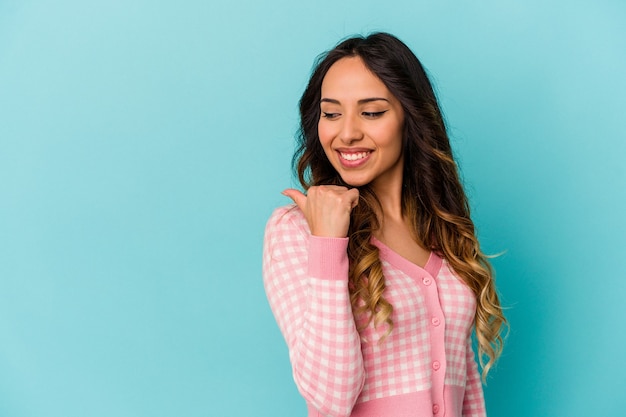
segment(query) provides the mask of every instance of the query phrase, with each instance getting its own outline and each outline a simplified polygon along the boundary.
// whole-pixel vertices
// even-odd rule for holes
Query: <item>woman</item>
[[[292,188],[284,191],[296,204],[275,210],[267,225],[264,249],[264,282],[270,305],[287,343],[296,384],[307,403],[310,416],[406,417],[411,416],[483,416],[485,412],[481,381],[471,345],[471,332],[475,329],[484,377],[499,355],[502,345],[501,330],[505,322],[495,289],[491,267],[479,247],[439,106],[423,67],[406,45],[390,34],[378,33],[343,41],[319,60],[300,102],[301,128],[294,163],[306,195]]]

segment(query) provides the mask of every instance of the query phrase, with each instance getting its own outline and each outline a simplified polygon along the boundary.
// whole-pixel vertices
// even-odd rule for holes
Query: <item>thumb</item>
[[[302,193],[301,191],[294,189],[288,188],[290,189],[286,189],[281,193],[284,195],[292,199],[297,206],[304,212],[306,206],[307,196]]]

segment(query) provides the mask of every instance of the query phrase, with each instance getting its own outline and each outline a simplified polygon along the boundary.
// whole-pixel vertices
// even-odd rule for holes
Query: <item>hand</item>
[[[327,185],[309,187],[307,195],[295,189],[287,189],[283,191],[283,194],[292,199],[304,214],[310,229],[312,235],[324,237],[347,237],[350,221],[350,214],[352,209],[358,204],[359,196],[359,192],[357,188],[349,189],[341,186]]]

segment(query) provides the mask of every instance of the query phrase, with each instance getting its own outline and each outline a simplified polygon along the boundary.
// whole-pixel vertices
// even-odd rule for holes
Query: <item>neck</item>
[[[379,212],[379,208],[376,208],[376,214],[382,226],[385,220],[402,221],[403,217],[402,212],[402,179],[401,177],[391,183],[379,184],[372,184],[372,188],[378,199],[381,205],[382,212]]]

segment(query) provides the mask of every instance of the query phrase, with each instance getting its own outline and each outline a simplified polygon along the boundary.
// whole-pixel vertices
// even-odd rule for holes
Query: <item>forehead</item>
[[[347,57],[339,60],[332,65],[325,76],[322,83],[321,92],[323,98],[343,99],[345,100],[354,99],[358,100],[364,98],[377,96],[380,97],[390,97],[390,93],[384,83],[373,73],[367,68],[360,57]]]

